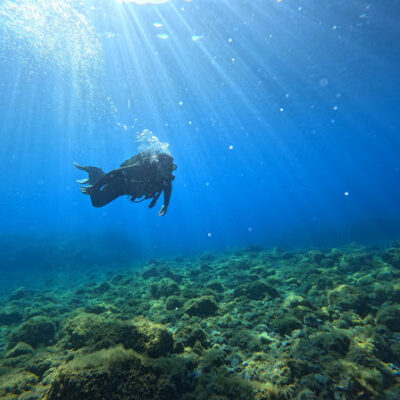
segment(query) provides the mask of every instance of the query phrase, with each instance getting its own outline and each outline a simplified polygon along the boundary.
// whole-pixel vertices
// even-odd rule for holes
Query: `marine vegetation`
[[[355,245],[340,249],[304,250],[263,249],[255,246],[224,253],[150,260],[143,266],[117,271],[94,283],[91,274],[77,286],[53,287],[47,283],[42,289],[23,287],[9,294],[0,311],[1,340],[0,355],[0,398],[6,400],[16,399],[109,400],[176,400],[379,399],[400,399],[400,242],[387,249],[367,248]]]

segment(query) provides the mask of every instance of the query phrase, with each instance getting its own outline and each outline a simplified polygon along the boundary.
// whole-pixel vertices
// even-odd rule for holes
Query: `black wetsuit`
[[[78,168],[86,171],[89,175],[88,179],[79,183],[89,183],[90,186],[81,188],[82,192],[90,195],[91,200],[93,207],[102,207],[122,195],[127,195],[131,197],[131,202],[140,199],[139,201],[152,198],[149,208],[153,208],[162,192],[164,192],[164,204],[159,214],[163,215],[166,213],[170,200],[172,188],[172,182],[175,178],[172,172],[176,167],[171,156],[165,153],[153,154],[146,152],[142,152],[121,164],[120,168],[104,173],[100,168],[94,167],[85,167],[75,164]]]

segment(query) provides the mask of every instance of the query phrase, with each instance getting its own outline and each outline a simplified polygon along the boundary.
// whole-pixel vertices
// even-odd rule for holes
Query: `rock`
[[[4,325],[8,326],[14,324],[20,323],[23,319],[23,315],[18,311],[2,311],[4,312],[0,312],[0,325]]]
[[[104,303],[93,303],[95,304],[90,304],[90,305],[84,308],[84,311],[88,313],[97,314],[101,314],[107,312],[109,312],[118,313],[118,309],[114,307]]]
[[[101,295],[105,293],[111,289],[111,285],[107,282],[103,282],[97,286],[93,288],[93,294],[97,295]]]
[[[388,263],[392,265],[395,269],[400,269],[400,247],[395,244],[397,243],[394,243],[395,246],[383,252],[382,257],[383,260]]]
[[[162,297],[167,297],[173,295],[179,295],[180,291],[179,287],[175,282],[170,279],[166,278],[165,278],[160,281],[161,282],[155,283],[153,283],[150,288],[150,292],[152,297],[156,299],[158,299]]]
[[[287,278],[286,283],[289,285],[298,285],[301,283],[295,278],[293,277],[288,279]]]
[[[295,359],[307,360],[311,362],[315,365],[321,357],[334,360],[345,355],[349,349],[350,339],[346,334],[338,330],[335,331],[318,333],[306,339],[302,338],[296,339],[294,345],[291,347],[290,352],[291,356]]]
[[[381,310],[380,310],[377,316],[377,323],[380,324],[387,326],[391,331],[396,332],[400,332],[400,305],[394,305],[385,307]]]
[[[31,400],[41,398],[45,398],[43,397],[30,396],[28,397],[24,395],[29,393],[32,388],[35,385],[39,382],[39,378],[32,373],[25,371],[13,371],[11,372],[0,376],[0,398],[6,400],[18,399],[19,400]]]
[[[30,345],[35,348],[39,347],[41,345],[45,345],[45,346],[53,344],[55,340],[56,327],[54,322],[50,319],[46,317],[37,316],[32,318],[27,321],[17,330],[12,334],[9,342],[8,347],[10,349],[20,342],[24,342]]]
[[[138,318],[133,321],[134,326],[138,330],[140,334],[144,335],[144,349],[145,353],[151,357],[161,357],[173,352],[174,346],[174,340],[170,331],[163,325],[154,323],[144,318]]]
[[[193,316],[205,317],[214,316],[218,310],[218,306],[213,296],[203,296],[198,298],[190,300],[185,303],[185,311],[188,315]]]
[[[234,334],[231,340],[231,345],[239,348],[240,350],[249,352],[250,353],[261,351],[262,347],[261,341],[259,337],[254,335],[250,330],[246,329],[238,329]]]
[[[215,348],[210,348],[212,349],[205,350],[202,354],[202,356],[200,360],[199,367],[202,371],[206,373],[216,369],[224,364],[225,355],[223,351],[221,349]]]
[[[63,399],[70,400],[96,400],[94,399],[111,400],[117,399],[122,400],[136,399],[145,400],[167,400],[183,398],[182,391],[188,387],[187,377],[188,373],[185,369],[185,365],[181,360],[174,358],[164,359],[162,364],[149,360],[145,361],[131,350],[126,350],[121,345],[107,350],[102,350],[90,354],[78,356],[64,367],[52,380],[50,389],[46,399],[53,400]]]
[[[75,349],[79,349],[83,348],[86,352],[92,352],[113,347],[121,344],[127,349],[132,349],[141,353],[146,353],[152,357],[157,357],[169,353],[173,351],[174,343],[172,335],[163,325],[153,323],[143,318],[136,319],[132,321],[127,321],[116,319],[108,318],[92,314],[81,313],[67,322],[64,328],[64,335],[63,344],[65,348]]]
[[[337,331],[323,332],[310,339],[312,344],[317,348],[322,350],[327,353],[332,352],[339,354],[342,356],[345,355],[349,348],[350,342],[350,338],[344,333],[338,330]]]
[[[68,320],[64,325],[63,346],[68,349],[78,349],[85,348],[86,352],[96,351],[101,349],[108,348],[121,344],[126,348],[133,349],[137,351],[144,351],[144,344],[145,338],[132,323],[131,321],[124,321],[110,318],[108,319],[100,315],[85,313],[83,312]]]
[[[150,278],[159,276],[160,274],[159,270],[154,266],[151,266],[147,268],[142,272],[142,278],[144,279],[148,279]]]
[[[259,300],[263,299],[267,291],[267,285],[261,281],[256,281],[247,284],[241,285],[236,289],[234,291],[234,296],[237,297],[243,296],[253,300]]]
[[[184,287],[181,293],[182,297],[186,298],[187,299],[193,299],[199,297],[199,293],[200,291],[194,288],[190,287]]]
[[[315,328],[319,325],[320,325],[322,321],[320,320],[315,316],[311,314],[307,315],[306,315],[303,320],[305,326]]]
[[[203,254],[200,258],[201,261],[211,261],[215,260],[215,255],[213,253],[207,252]]]
[[[322,252],[318,250],[312,250],[308,252],[308,257],[312,262],[316,264],[320,264],[326,257],[326,255]]]
[[[276,316],[271,323],[271,326],[273,330],[281,334],[288,334],[294,330],[296,329],[300,329],[302,327],[302,323],[293,315],[290,313],[284,313],[286,314]]]
[[[254,253],[256,255],[262,252],[263,251],[263,247],[260,245],[250,245],[244,249],[245,252],[250,253]]]
[[[362,253],[357,253],[345,254],[341,257],[338,268],[340,272],[349,273],[353,273],[359,271],[364,268],[371,268],[373,265],[373,256],[364,252]]]
[[[183,275],[177,274],[173,272],[169,269],[167,269],[164,274],[166,278],[168,278],[178,283],[181,283],[184,277]]]
[[[110,282],[115,285],[117,285],[121,283],[125,278],[126,277],[122,274],[118,274],[112,277]]]
[[[34,350],[33,347],[26,343],[22,342],[18,343],[17,343],[15,347],[14,347],[7,353],[6,358],[12,358],[17,357],[21,355],[32,354],[30,355],[34,354]]]
[[[286,366],[288,367],[289,371],[289,376],[290,382],[293,382],[297,379],[301,378],[306,375],[310,374],[313,370],[314,369],[314,365],[310,362],[304,360],[296,359],[290,359],[290,358],[286,360]]]
[[[317,400],[317,395],[309,389],[307,388],[302,390],[297,394],[295,400]]]
[[[381,304],[394,298],[394,292],[393,287],[389,284],[384,284],[376,282],[377,283],[373,283],[370,287],[370,291],[369,298],[373,300],[373,304],[376,305],[381,305]]]
[[[206,285],[206,288],[213,290],[218,293],[222,293],[226,290],[225,289],[221,282],[217,281],[212,281]]]
[[[166,305],[166,309],[169,310],[173,310],[182,307],[183,303],[183,301],[181,297],[175,296],[170,296],[167,298]]]
[[[204,348],[208,348],[208,342],[206,333],[200,328],[193,327],[189,325],[190,326],[185,326],[181,329],[176,332],[177,338],[183,343],[185,347],[193,347],[196,342],[199,342]]]
[[[20,300],[22,299],[31,297],[35,292],[33,290],[23,287],[22,287],[14,291],[10,296],[10,300]]]
[[[339,308],[340,310],[345,311],[353,310],[361,316],[367,315],[370,309],[369,302],[370,301],[367,294],[359,289],[358,288],[343,284],[328,292],[328,301],[331,307]]]
[[[289,309],[293,309],[300,306],[311,308],[312,306],[310,302],[303,297],[299,295],[296,295],[292,293],[290,293],[285,299],[283,303],[283,308]]]
[[[340,249],[336,248],[332,248],[329,254],[329,257],[337,261],[338,261],[343,254],[343,253]]]
[[[279,292],[272,287],[267,285],[263,282],[257,279],[256,281],[244,284],[239,286],[234,292],[234,296],[237,297],[244,296],[250,299],[255,300],[261,300],[268,294],[269,296],[274,298],[279,296]]]
[[[274,338],[270,336],[267,332],[263,332],[259,334],[258,337],[263,345],[268,345],[274,342],[275,340]]]

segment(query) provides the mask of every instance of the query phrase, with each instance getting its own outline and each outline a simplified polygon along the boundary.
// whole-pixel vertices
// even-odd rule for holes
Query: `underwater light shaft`
[[[111,227],[116,223],[146,243],[152,243],[151,222],[145,209],[122,203],[96,214],[85,209],[74,184],[73,161],[114,168],[137,151],[135,140],[137,133],[148,129],[168,145],[178,165],[174,202],[169,213],[176,216],[164,220],[158,232],[161,239],[163,229],[173,229],[174,242],[184,246],[185,237],[204,245],[271,238],[286,230],[296,232],[305,226],[311,241],[315,231],[334,232],[336,238],[351,225],[387,218],[381,210],[391,210],[389,221],[398,209],[398,193],[392,183],[396,178],[396,148],[397,100],[396,55],[390,51],[389,37],[399,28],[389,19],[381,31],[383,7],[338,2],[333,13],[331,3],[317,4],[307,0],[300,6],[291,2],[258,1],[235,3],[224,1],[170,1],[163,4],[137,4],[133,2],[37,0],[14,2],[8,0],[0,4],[7,40],[2,37],[0,59],[3,79],[0,99],[4,123],[1,128],[5,144],[1,150],[1,169],[21,171],[7,186],[7,202],[22,206],[12,226],[22,228],[29,219],[33,230],[45,220],[45,228],[51,230],[55,221],[62,227],[80,230],[82,220],[94,229]],[[40,199],[51,199],[62,212],[60,217],[26,203],[15,193],[28,193],[32,185]],[[224,226],[235,227],[227,232]]]

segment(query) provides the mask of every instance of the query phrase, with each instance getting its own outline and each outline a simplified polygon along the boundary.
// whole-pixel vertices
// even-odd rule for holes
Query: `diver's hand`
[[[93,186],[88,186],[86,187],[81,187],[80,189],[83,194],[91,194],[93,190]]]
[[[158,214],[160,216],[162,216],[166,214],[167,210],[167,208],[163,205],[161,209]]]

